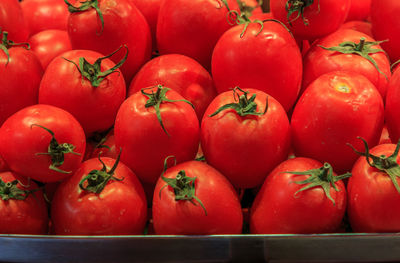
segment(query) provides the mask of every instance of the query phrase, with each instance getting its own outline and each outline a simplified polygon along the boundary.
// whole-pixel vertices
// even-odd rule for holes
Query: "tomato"
[[[250,223],[251,233],[258,234],[300,234],[323,233],[332,233],[337,231],[340,226],[346,210],[346,190],[343,182],[338,180],[348,176],[339,177],[333,172],[332,167],[327,163],[323,164],[313,159],[298,157],[296,158],[287,160],[277,166],[267,177],[251,208]],[[310,183],[305,180],[312,180]],[[320,182],[322,185],[315,184]]]
[[[121,68],[123,75],[128,83],[143,64],[151,58],[152,43],[150,29],[146,20],[131,0],[89,0],[85,1],[79,0],[75,0],[70,2],[74,7],[79,7],[85,3],[97,4],[104,22],[103,27],[100,16],[96,10],[89,5],[89,9],[78,12],[71,13],[68,20],[68,31],[73,49],[84,49],[96,51],[103,54],[109,54],[125,43],[131,54]],[[124,52],[120,51],[112,59],[116,64],[125,56]]]
[[[296,156],[310,157],[320,161],[330,163],[337,172],[346,172],[350,170],[357,157],[347,143],[354,145],[358,150],[362,143],[357,139],[357,135],[365,138],[370,145],[376,145],[379,140],[383,126],[384,108],[382,98],[377,90],[371,82],[363,76],[353,72],[337,71],[322,75],[309,85],[300,98],[294,109],[291,120],[293,147]]]
[[[115,141],[117,149],[122,148],[122,153],[121,160],[133,170],[143,183],[155,184],[163,169],[163,160],[170,155],[175,155],[178,163],[194,159],[199,145],[199,121],[194,110],[189,103],[182,101],[183,97],[176,92],[165,87],[159,86],[142,90],[130,96],[121,106],[117,114],[115,122],[114,131]]]
[[[389,132],[387,128],[387,127],[386,123],[383,127],[379,141],[378,145],[379,144],[388,144],[392,143],[392,141],[389,135]]]
[[[160,54],[182,54],[190,57],[198,61],[204,67],[208,70],[211,68],[211,56],[215,45],[222,34],[231,27],[227,18],[228,10],[221,0],[170,0],[161,2],[158,19],[156,36],[157,38],[157,46]],[[233,10],[239,10],[236,1],[228,0],[229,7]]]
[[[43,70],[39,60],[33,52],[29,50],[23,45],[15,45],[7,39],[7,33],[3,31],[3,37],[2,42],[0,39],[0,46],[3,46],[9,54],[9,56],[2,50],[0,50],[0,96],[2,99],[0,103],[0,125],[10,116],[14,113],[23,108],[38,103],[38,92],[41,79],[43,74]]]
[[[371,0],[371,17],[372,31],[375,39],[380,40],[389,40],[381,44],[382,48],[387,52],[392,63],[400,59],[400,36],[398,33],[400,30],[400,22],[398,19],[398,15],[400,11],[400,1],[394,0]]]
[[[112,158],[105,157],[100,160],[96,158],[90,159],[84,162],[75,173],[72,177],[62,183],[58,188],[54,196],[51,209],[51,216],[53,221],[55,234],[70,235],[132,235],[143,234],[144,229],[147,218],[147,205],[143,189],[139,181],[133,172],[125,165]]]
[[[3,124],[0,130],[0,153],[5,160],[11,170],[21,175],[43,182],[53,182],[65,179],[71,175],[79,166],[82,160],[85,149],[85,136],[82,127],[74,117],[69,113],[59,108],[49,105],[37,104],[23,109],[9,117]]]
[[[387,85],[390,79],[391,74],[390,67],[390,63],[386,55],[377,42],[366,34],[356,31],[348,29],[344,29],[331,34],[315,43],[308,52],[304,59],[303,89],[307,87],[314,80],[325,73],[340,70],[351,71],[359,73],[368,78],[375,86],[384,99],[386,93]],[[376,67],[371,60],[360,55],[360,52],[364,53],[368,53],[369,58],[376,62]],[[331,48],[329,51],[321,47]],[[347,42],[346,46],[338,47],[340,45],[345,45]],[[352,53],[347,53],[351,51]]]
[[[43,197],[43,193],[34,182],[11,172],[2,172],[0,175],[0,234],[31,234],[42,235],[47,234],[48,221],[48,216],[46,204]]]
[[[29,33],[28,24],[24,17],[21,7],[18,0],[0,0],[0,28],[1,30],[9,32],[9,38],[15,42],[24,42],[28,39]],[[1,32],[0,35],[1,37]]]
[[[400,138],[400,117],[398,113],[400,102],[400,92],[399,88],[400,84],[400,67],[396,67],[394,71],[391,79],[387,89],[387,93],[385,107],[385,119],[390,137],[392,140],[392,142],[397,142]]]
[[[355,20],[357,21],[349,21],[344,23],[340,28],[341,29],[350,29],[361,32],[373,38],[372,29],[372,25],[370,22],[366,21],[361,21]]]
[[[295,41],[288,31],[279,23],[272,21],[263,22],[263,29],[259,23],[250,23],[245,31],[244,24],[238,25],[225,32],[218,41],[213,52],[212,59],[212,75],[214,79],[216,88],[219,93],[223,92],[238,86],[244,89],[258,89],[267,93],[272,96],[280,102],[287,112],[289,111],[297,98],[300,89],[302,72],[302,59],[300,51]]]
[[[162,177],[158,179],[154,192],[152,211],[153,217],[154,229],[156,234],[165,235],[169,234],[180,235],[198,235],[221,234],[240,234],[242,231],[242,224],[243,218],[240,203],[237,194],[232,186],[229,182],[222,174],[212,167],[202,162],[194,161],[189,161],[174,166],[166,170]],[[180,186],[182,190],[174,189],[171,185]]]
[[[270,9],[275,18],[285,23],[295,36],[302,39],[314,40],[334,32],[342,25],[346,18],[350,8],[351,0],[302,0],[270,0]]]
[[[398,150],[394,144],[382,144],[371,148],[367,154],[367,148],[360,154],[365,155],[359,157],[352,169],[352,176],[349,180],[347,188],[348,190],[348,212],[350,223],[354,232],[371,232],[375,233],[380,232],[396,232],[400,231],[400,211],[394,208],[400,206],[400,189],[394,183],[399,184],[398,174],[399,162]],[[366,156],[368,155],[369,164]]]
[[[107,56],[105,57],[100,53],[88,50],[73,50],[64,53],[55,58],[47,67],[40,84],[39,95],[39,103],[47,104],[56,106],[68,111],[80,122],[87,136],[89,136],[94,132],[108,130],[113,124],[118,110],[126,96],[126,85],[123,77],[119,69],[115,69],[116,65]],[[79,63],[82,60],[86,60],[85,64],[81,67]],[[111,69],[115,70],[115,73],[111,73]]]
[[[208,105],[216,95],[216,91],[214,85],[211,75],[195,60],[186,56],[177,54],[161,55],[153,59],[144,65],[132,81],[128,90],[128,96],[147,87],[161,84],[176,91],[189,101],[193,103],[198,118],[201,119]]]
[[[21,3],[22,10],[29,27],[29,31],[31,36],[45,30],[54,29],[66,31],[67,29],[67,23],[69,14],[67,6],[63,0],[23,0]]]
[[[72,49],[68,34],[66,31],[58,30],[45,30],[31,36],[28,41],[30,43],[31,49],[36,55],[40,61],[43,69],[46,69],[47,65],[56,57],[61,54]]]
[[[349,11],[347,16],[346,21],[359,21],[366,20],[370,13],[371,4],[371,0],[350,0],[351,3]]]
[[[290,128],[288,118],[282,106],[274,98],[259,90],[249,89],[241,91],[235,89],[233,93],[230,91],[222,93],[214,99],[205,112],[201,125],[201,145],[206,161],[226,176],[235,187],[240,188],[251,188],[261,185],[267,174],[278,164],[287,158],[290,145]],[[235,103],[235,107],[222,110],[217,112],[222,106]]]
[[[99,153],[101,157],[108,157],[116,159],[118,155],[121,152],[117,148],[115,144],[115,137],[113,131],[109,133],[100,141],[100,142],[96,144],[93,151],[91,155],[91,158],[95,158],[99,156]]]

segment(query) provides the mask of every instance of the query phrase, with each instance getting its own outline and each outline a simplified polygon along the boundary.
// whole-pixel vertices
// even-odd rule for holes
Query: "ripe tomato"
[[[132,235],[143,234],[144,229],[147,218],[147,205],[143,189],[139,181],[135,175],[127,166],[112,158],[105,157],[100,160],[96,158],[90,159],[84,162],[75,173],[72,177],[62,183],[57,189],[52,202],[51,213],[55,234],[70,235]]]
[[[387,89],[387,94],[385,106],[385,119],[389,133],[389,135],[393,142],[397,142],[400,138],[400,118],[399,114],[400,98],[400,88],[399,90],[400,82],[400,67],[397,67],[394,71],[391,79]]]
[[[0,0],[0,28],[1,30],[9,32],[9,38],[16,42],[24,42],[28,39],[29,33],[28,24],[24,17],[21,7],[18,0]],[[1,37],[1,31],[0,34]]]
[[[303,90],[313,81],[321,75],[329,72],[341,70],[357,72],[363,75],[372,82],[384,99],[386,93],[387,85],[391,76],[390,63],[386,55],[377,42],[366,34],[356,31],[348,29],[343,29],[329,35],[315,43],[308,52],[304,59]],[[368,53],[369,59],[360,55],[360,53]],[[371,60],[371,59],[376,62],[376,67]],[[327,51],[325,48],[331,48]]]
[[[394,0],[371,0],[371,17],[372,31],[375,39],[380,40],[389,40],[381,44],[382,48],[387,52],[392,62],[394,62],[400,59],[400,36],[398,33],[400,30],[400,22],[398,18],[398,15],[400,11],[400,1]]]
[[[21,175],[43,182],[55,182],[66,178],[72,174],[79,166],[82,160],[85,149],[85,136],[82,127],[74,117],[69,113],[61,109],[49,105],[37,104],[23,109],[12,115],[5,121],[0,130],[0,153],[5,160],[11,170]]]
[[[383,126],[384,109],[382,98],[377,90],[371,82],[363,76],[353,72],[337,71],[322,75],[313,82],[303,93],[295,107],[291,119],[293,144],[295,155],[313,158],[322,162],[327,162],[331,164],[337,172],[346,172],[350,170],[357,157],[351,149],[345,144],[349,143],[353,145],[358,149],[362,146],[357,136],[365,138],[370,145],[376,145],[379,140]]]
[[[192,103],[199,119],[201,119],[208,105],[216,95],[216,91],[214,85],[211,75],[195,60],[186,56],[177,54],[161,55],[153,59],[144,65],[141,69],[135,76],[130,85],[128,91],[128,96],[139,91],[143,88],[156,85],[163,85],[174,90]]]
[[[99,142],[96,144],[91,154],[91,158],[95,158],[99,156],[99,154],[103,157],[108,157],[116,159],[118,156],[120,152],[117,148],[115,144],[115,137],[113,131],[111,131]]]
[[[115,141],[117,149],[122,148],[122,153],[121,160],[133,170],[143,183],[155,184],[163,169],[163,161],[167,156],[172,155],[176,156],[178,163],[194,159],[199,145],[199,121],[193,108],[186,102],[182,101],[183,97],[176,92],[165,87],[160,86],[142,90],[130,96],[121,106],[117,114],[114,129]]]
[[[373,38],[372,29],[372,25],[370,22],[366,21],[361,21],[355,20],[357,21],[349,21],[344,23],[340,28],[341,29],[350,29],[361,32]]]
[[[41,79],[43,74],[43,70],[39,60],[33,52],[22,46],[15,45],[7,39],[7,32],[3,32],[3,38],[0,42],[0,45],[4,46],[9,54],[7,55],[4,50],[0,50],[0,96],[2,99],[0,103],[0,125],[10,116],[14,113],[23,108],[32,105],[37,104],[38,100],[38,92]]]
[[[206,161],[226,176],[235,187],[240,188],[252,188],[262,184],[267,174],[278,164],[287,158],[290,145],[290,128],[288,118],[282,106],[274,98],[259,90],[249,89],[240,92],[235,89],[233,93],[230,91],[222,93],[215,98],[205,112],[201,125],[201,145]],[[237,105],[232,108],[227,108],[215,114],[222,106],[231,104]]]
[[[298,157],[296,158],[287,160],[277,166],[267,177],[251,208],[250,223],[251,233],[258,234],[298,234],[321,233],[332,233],[337,231],[341,224],[346,208],[346,190],[343,182],[339,180],[349,176],[349,174],[339,177],[333,172],[332,167],[327,163],[323,164],[313,159]]]
[[[302,59],[300,51],[294,39],[286,29],[279,23],[272,21],[263,22],[263,29],[259,23],[252,23],[248,24],[247,30],[243,31],[245,26],[244,24],[238,25],[225,32],[218,41],[213,52],[212,59],[212,74],[216,88],[219,93],[223,92],[238,86],[244,89],[258,89],[267,93],[272,96],[280,102],[287,112],[289,111],[297,98],[300,89],[302,72]],[[241,32],[245,32],[242,37]]]
[[[16,174],[11,172],[2,172],[0,175],[0,234],[31,234],[42,235],[47,234],[48,220],[47,206],[43,197],[43,193],[34,182]]]
[[[350,0],[351,3],[349,11],[347,16],[346,21],[362,21],[367,19],[367,18],[370,14],[371,0]]]
[[[240,234],[242,231],[242,224],[243,218],[240,203],[237,194],[232,186],[226,178],[214,168],[202,162],[194,161],[189,161],[177,165],[166,170],[162,177],[158,179],[154,192],[152,211],[155,234],[194,235],[225,234]],[[182,190],[177,190],[178,186]]]
[[[105,25],[102,24],[99,13],[91,6],[86,10],[71,13],[68,20],[68,31],[73,49],[84,49],[96,51],[105,54],[109,54],[114,51],[123,44],[127,46],[131,54],[121,68],[125,80],[129,83],[132,78],[142,65],[150,59],[152,46],[150,29],[146,20],[131,0],[88,0],[84,1],[80,0],[74,0],[70,3],[75,7],[79,7],[86,3],[97,4]],[[124,52],[120,51],[111,59],[117,64],[124,56]]]
[[[106,58],[100,53],[88,50],[73,50],[64,53],[55,58],[47,67],[40,84],[39,95],[39,103],[53,105],[61,108],[71,113],[81,124],[87,136],[89,136],[96,131],[100,132],[109,129],[113,124],[118,110],[126,96],[126,87],[124,79],[120,71],[111,59]],[[86,61],[83,66],[79,65],[82,60]],[[112,68],[115,73],[110,74]]]
[[[58,30],[45,30],[31,36],[28,41],[30,43],[31,49],[36,55],[40,61],[43,69],[46,69],[47,65],[56,57],[61,54],[72,49],[68,34],[66,31]]]
[[[399,178],[398,170],[400,161],[398,154],[399,149],[396,149],[396,145],[392,144],[381,144],[369,150],[365,149],[362,154],[354,165],[352,171],[352,176],[349,180],[347,188],[348,190],[348,212],[349,218],[353,231],[358,232],[400,232],[400,211],[392,208],[400,206],[400,199]]]
[[[274,0],[270,0],[270,9],[275,18],[285,23],[295,36],[302,39],[314,40],[329,34],[337,30],[345,20],[350,8],[351,0]]]
[[[63,0],[23,0],[21,3],[22,10],[29,27],[29,32],[31,36],[45,30],[54,29],[66,31],[67,29],[67,23],[69,14],[67,6]]]

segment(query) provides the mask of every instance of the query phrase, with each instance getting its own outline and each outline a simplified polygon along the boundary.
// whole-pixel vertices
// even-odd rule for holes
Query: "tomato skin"
[[[346,71],[353,71],[361,74],[368,78],[375,86],[384,99],[386,95],[387,86],[391,76],[390,63],[384,51],[369,55],[376,61],[379,68],[385,75],[381,74],[370,61],[356,54],[343,54],[338,52],[325,50],[317,45],[319,45],[330,47],[338,46],[341,42],[349,41],[359,43],[361,38],[365,38],[367,42],[376,40],[363,33],[349,29],[343,29],[329,35],[315,43],[308,52],[304,59],[303,90],[313,81],[321,75],[329,72],[341,70]],[[381,49],[380,45],[372,46],[375,49]]]
[[[62,183],[57,189],[52,202],[51,213],[55,234],[70,235],[135,235],[142,234],[144,229],[147,218],[147,204],[143,189],[139,181],[135,175],[127,166],[120,162],[115,170],[114,177],[124,180],[120,181],[110,180],[100,194],[93,193],[80,189],[79,183],[83,177],[87,176],[91,170],[102,170],[102,165],[97,158],[93,158],[86,161],[82,164],[72,177]],[[107,171],[112,167],[116,160],[108,157],[100,158],[108,166]]]
[[[170,54],[168,55],[162,55],[153,59],[144,65],[135,76],[130,85],[128,91],[128,96],[147,87],[160,84],[176,91],[186,99],[192,102],[198,118],[201,119],[208,105],[216,95],[216,92],[212,78],[209,72],[201,66],[198,62],[191,58],[180,54]]]
[[[372,31],[375,39],[380,40],[390,40],[381,44],[382,47],[388,54],[392,63],[396,62],[400,57],[400,37],[398,33],[400,30],[400,22],[398,19],[398,15],[400,11],[400,2],[395,0],[371,0],[371,17]]]
[[[164,175],[167,178],[175,178],[180,170],[184,170],[187,177],[196,177],[195,184],[195,194],[202,202],[207,212],[207,216],[201,206],[194,199],[195,205],[189,201],[181,200],[176,202],[174,191],[170,186],[163,188],[166,183],[159,177],[154,192],[152,213],[155,232],[160,235],[166,235],[170,234],[179,235],[199,235],[222,234],[240,234],[242,231],[242,224],[243,218],[240,203],[237,194],[232,186],[226,178],[214,168],[202,162],[194,161],[189,161],[177,165],[168,169]]]
[[[290,128],[288,119],[286,113],[281,105],[272,97],[261,91],[252,89],[248,89],[249,95],[256,94],[257,112],[263,112],[268,95],[268,110],[264,115],[258,116],[249,116],[241,117],[232,109],[225,110],[212,117],[209,116],[222,106],[226,104],[234,102],[232,91],[222,93],[215,98],[209,106],[204,115],[201,125],[201,144],[204,155],[207,162],[225,175],[236,188],[251,188],[261,185],[267,174],[278,164],[287,158],[290,145]]]
[[[146,20],[133,3],[129,0],[99,0],[99,7],[102,12],[104,20],[104,28],[101,33],[101,23],[96,12],[93,8],[83,12],[71,13],[68,20],[68,32],[73,49],[84,49],[96,51],[103,54],[109,54],[114,51],[122,45],[126,44],[130,53],[127,60],[121,68],[125,80],[129,83],[134,75],[144,63],[150,60],[152,43],[150,29]],[[125,52],[121,50],[111,58],[116,64],[124,57]],[[73,5],[79,7],[79,0],[71,1]]]
[[[120,151],[117,148],[115,144],[115,137],[113,132],[106,136],[106,140],[100,145],[104,146],[108,146],[110,148],[102,147],[94,148],[92,154],[91,153],[91,158],[97,158],[101,152],[101,157],[108,157],[116,159]]]
[[[384,172],[382,172],[368,164],[365,157],[361,156],[354,165],[352,171],[352,176],[348,182],[348,212],[350,223],[354,232],[368,232],[379,233],[400,232],[400,210],[394,209],[400,205],[400,195],[395,188],[389,176]],[[382,144],[370,149],[370,154],[378,156],[382,155],[389,156],[393,154],[396,144]],[[397,163],[400,163],[399,156],[397,156]]]
[[[28,24],[24,17],[20,4],[17,0],[2,0],[0,3],[0,27],[2,31],[6,31],[9,33],[8,38],[16,43],[24,42],[28,39],[29,33]]]
[[[387,126],[390,138],[391,138],[392,142],[396,143],[400,138],[400,117],[398,113],[400,102],[400,92],[399,88],[400,84],[400,69],[398,66],[394,71],[388,87],[385,106],[385,119]]]
[[[27,107],[10,116],[3,124],[0,130],[0,153],[5,160],[11,170],[23,176],[32,178],[41,182],[55,182],[69,177],[78,167],[82,160],[85,149],[85,136],[82,127],[74,117],[69,113],[59,108],[48,105],[39,104]],[[60,143],[69,143],[75,146],[74,152],[79,153],[79,155],[69,153],[64,155],[64,163],[58,168],[72,173],[66,174],[51,170],[49,168],[51,160],[49,155],[36,155],[36,153],[47,153],[51,137],[50,133],[39,127],[35,126],[31,127],[32,124],[36,124],[41,125],[53,131],[56,139]]]
[[[113,124],[118,110],[126,96],[126,85],[123,77],[118,68],[115,73],[109,75],[102,81],[98,87],[94,87],[88,79],[84,78],[73,63],[65,60],[64,58],[74,61],[79,66],[79,58],[82,57],[92,64],[99,58],[105,56],[97,52],[88,50],[72,50],[64,53],[55,58],[47,67],[40,84],[39,95],[39,103],[53,105],[68,111],[80,122],[87,136],[90,136],[93,132],[108,130]],[[111,68],[115,65],[110,59],[104,59],[101,64],[101,71],[103,72]]]
[[[38,92],[41,79],[43,74],[43,70],[39,60],[33,52],[21,47],[13,47],[8,50],[10,57],[9,63],[7,65],[7,55],[2,51],[0,51],[0,95],[2,99],[0,109],[0,125],[10,116],[22,108],[32,105],[37,104],[38,100]]]
[[[373,38],[372,29],[372,25],[370,22],[366,21],[361,21],[355,20],[357,21],[349,21],[344,23],[340,28],[341,29],[350,29],[361,32]]]
[[[287,14],[285,7],[288,0],[270,0],[270,9],[276,19],[285,23],[291,32],[298,38],[303,39],[314,40],[329,34],[337,30],[345,20],[349,11],[351,2],[350,0],[334,0],[314,1],[314,3],[304,8],[304,17],[308,20],[308,25],[305,25],[301,17],[301,16],[290,24],[288,23]],[[294,12],[290,18],[293,19],[296,17],[298,12]]]
[[[130,167],[140,179],[144,183],[155,184],[163,169],[164,160],[167,156],[174,155],[178,163],[194,159],[199,145],[199,121],[193,108],[187,102],[165,102],[161,103],[160,108],[161,117],[165,128],[170,136],[165,133],[158,121],[154,107],[144,108],[148,98],[139,91],[124,101],[119,110],[116,117],[114,129],[115,142],[117,149],[122,148],[121,161]],[[167,98],[173,100],[183,99],[183,97],[173,90],[169,90],[166,94]],[[154,93],[156,88],[152,88]],[[151,90],[146,90],[146,92],[151,92]]]
[[[384,109],[382,99],[375,87],[363,76],[353,72],[337,71],[322,75],[313,82],[304,92],[294,109],[291,121],[293,146],[295,155],[313,158],[323,162],[329,162],[335,170],[340,173],[349,171],[358,157],[346,143],[352,144],[357,149],[362,149],[362,142],[356,138],[359,136],[365,139],[371,147],[378,143],[383,126]]]
[[[10,199],[6,201],[0,199],[0,234],[23,234],[42,235],[47,234],[48,220],[49,222],[46,204],[43,196],[43,192],[40,190],[28,195],[26,199],[22,200]],[[0,177],[5,183],[17,180],[20,182],[16,186],[23,190],[30,190],[39,189],[36,183],[21,176],[15,173],[7,171],[0,173]]]
[[[370,13],[371,4],[371,0],[350,0],[351,4],[350,9],[347,16],[346,21],[361,21],[366,20]]]
[[[290,172],[296,171],[300,172],[319,168],[324,165],[318,161],[308,158],[299,157],[287,160],[278,165],[267,177],[251,208],[250,223],[251,234],[302,234],[325,233],[334,233],[339,229],[346,209],[346,190],[342,180],[335,183],[339,191],[337,193],[331,185],[330,190],[331,196],[335,202],[335,204],[327,197],[322,187],[316,187],[294,194],[299,190],[308,184],[300,185],[293,182],[306,180],[310,175],[295,175],[286,172]]]
[[[29,28],[30,36],[45,30],[54,29],[66,31],[67,29],[67,24],[69,13],[67,6],[63,0],[23,0],[20,4],[25,18],[28,24]]]
[[[56,57],[61,54],[72,49],[68,34],[66,31],[60,30],[45,30],[31,36],[28,41],[31,47],[31,51],[34,52],[40,61],[43,69],[46,69],[47,65]]]
[[[241,39],[240,35],[245,25],[239,25],[232,28],[225,32],[218,41],[213,52],[212,61],[212,74],[218,94],[238,86],[243,89],[259,89],[269,94],[279,101],[287,112],[291,109],[300,91],[302,72],[302,58],[299,48],[291,35],[283,26],[276,22],[272,21],[266,21],[262,30],[258,23],[251,23]]]

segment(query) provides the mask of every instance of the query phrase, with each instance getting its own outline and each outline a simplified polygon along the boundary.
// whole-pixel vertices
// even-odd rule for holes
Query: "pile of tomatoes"
[[[257,0],[23,0],[1,0],[0,8],[0,234],[109,235],[176,234],[253,234],[361,232],[400,232],[400,168],[398,158],[400,147],[400,70],[396,63],[400,58],[400,23],[396,16],[400,11],[400,2],[393,0],[269,0],[270,13],[264,12]]]

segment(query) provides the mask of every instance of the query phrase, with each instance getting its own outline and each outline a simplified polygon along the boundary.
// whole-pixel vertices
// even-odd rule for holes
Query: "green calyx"
[[[257,105],[255,101],[256,95],[257,94],[253,94],[249,99],[248,96],[249,92],[243,90],[236,86],[233,90],[234,100],[238,102],[223,105],[208,117],[212,117],[218,114],[222,111],[229,109],[232,109],[236,111],[240,116],[245,117],[243,116],[253,115],[258,116],[263,115],[267,112],[268,108],[268,96],[266,100],[266,105],[264,111],[262,112],[257,112]],[[239,96],[238,90],[243,93]]]
[[[82,155],[79,153],[74,152],[75,146],[71,144],[67,143],[65,143],[59,144],[55,137],[54,132],[47,128],[43,126],[36,124],[31,124],[31,130],[33,126],[39,127],[45,130],[50,133],[52,137],[49,144],[47,153],[37,153],[34,155],[50,155],[51,161],[51,165],[50,163],[49,169],[62,173],[67,174],[71,173],[71,171],[65,171],[58,168],[60,166],[64,163],[64,155],[67,154]]]
[[[356,153],[362,156],[365,156],[367,162],[370,166],[375,168],[386,173],[390,178],[396,190],[400,193],[400,188],[397,179],[400,175],[400,167],[396,161],[400,148],[400,140],[399,140],[393,153],[393,154],[387,157],[385,155],[377,156],[370,154],[368,144],[365,139],[360,137],[356,137],[362,140],[364,144],[365,152],[360,152],[355,149],[352,145],[348,144],[354,151]]]
[[[127,46],[123,45],[126,49],[125,57],[120,61],[113,67],[103,72],[101,70],[101,62],[105,59],[109,58],[117,52],[122,48],[122,46],[107,56],[99,58],[91,65],[85,58],[81,57],[79,59],[79,66],[74,61],[64,58],[63,59],[74,64],[78,70],[81,74],[82,80],[85,78],[90,81],[93,87],[98,87],[103,80],[109,75],[116,72],[116,70],[122,66],[126,60],[129,52]]]
[[[165,102],[183,102],[187,103],[193,107],[194,108],[193,104],[189,101],[184,99],[178,100],[173,100],[166,98],[166,94],[170,89],[165,87],[161,85],[159,85],[149,88],[145,88],[141,89],[141,93],[147,97],[148,97],[148,100],[146,101],[145,108],[154,107],[156,114],[158,120],[162,128],[167,135],[170,136],[166,129],[165,128],[162,119],[160,109],[160,105]],[[151,92],[145,92],[145,90],[149,90],[147,89],[151,89]],[[156,92],[153,91],[154,88],[157,88]]]
[[[175,178],[167,178],[163,176],[167,168],[167,160],[174,156],[168,156],[164,161],[164,169],[161,175],[162,180],[167,183],[160,189],[159,196],[161,200],[161,192],[165,187],[169,186],[173,188],[175,196],[175,201],[184,200],[190,201],[193,205],[197,206],[193,199],[197,201],[204,210],[206,217],[207,215],[207,211],[202,202],[195,194],[195,183],[196,177],[190,177],[186,176],[186,172],[183,170],[179,171]],[[175,161],[176,164],[176,158]]]
[[[78,7],[73,6],[72,4],[67,1],[69,0],[64,0],[68,7],[68,11],[71,13],[81,12],[89,10],[90,8],[94,8],[96,11],[97,15],[98,15],[101,22],[101,29],[98,35],[101,35],[104,29],[104,22],[103,15],[99,7],[99,5],[98,0],[88,0],[80,2],[81,5]]]
[[[248,6],[245,2],[240,0],[236,0],[239,7],[240,13],[245,15],[247,17],[251,17],[252,15],[252,13],[255,9],[260,7],[263,3],[263,1],[262,0],[258,0],[256,6]]]
[[[333,170],[332,166],[328,163],[324,163],[323,167],[302,172],[284,172],[297,175],[310,175],[310,177],[305,180],[301,181],[295,181],[294,183],[303,185],[304,184],[308,184],[299,190],[295,192],[295,197],[299,193],[308,189],[316,187],[322,187],[328,199],[332,201],[335,206],[335,202],[330,193],[331,186],[335,191],[339,191],[335,183],[340,180],[351,177],[351,173],[346,173],[342,175],[338,176],[333,176]]]
[[[338,52],[344,54],[355,54],[360,56],[366,59],[373,64],[377,71],[381,74],[388,80],[388,78],[385,73],[382,72],[378,66],[376,62],[370,55],[371,54],[379,53],[380,52],[385,52],[383,51],[385,50],[372,48],[372,46],[381,44],[382,43],[387,41],[388,40],[380,41],[375,41],[373,42],[369,41],[365,41],[365,37],[361,37],[359,43],[352,42],[350,41],[346,41],[339,44],[339,46],[333,47],[326,47],[319,45],[318,46],[326,50]]]
[[[1,50],[6,54],[7,58],[6,66],[8,65],[10,58],[9,51],[7,50],[14,46],[26,46],[26,49],[30,49],[30,47],[29,43],[14,43],[13,41],[9,40],[8,39],[8,32],[6,31],[2,31],[0,27],[0,33],[2,36],[0,46],[0,50]]]
[[[17,180],[5,183],[0,177],[0,198],[4,201],[6,201],[11,199],[20,200],[24,200],[34,191],[27,190],[23,190],[17,187],[17,184],[20,182]]]
[[[83,178],[82,179],[79,183],[79,186],[82,190],[91,192],[96,194],[100,194],[110,180],[120,181],[124,180],[124,178],[120,179],[113,176],[118,165],[120,160],[121,150],[112,168],[108,171],[107,172],[107,168],[105,164],[101,159],[99,154],[98,158],[100,162],[101,162],[103,166],[101,170],[94,170],[90,171],[88,175]],[[87,186],[84,186],[85,182],[87,182]]]
[[[309,24],[308,19],[304,17],[304,12],[305,8],[306,8],[314,3],[314,0],[288,0],[286,3],[285,8],[287,12],[287,20],[290,26],[291,24],[301,16],[304,25],[308,26]],[[289,18],[296,12],[296,16],[292,19]],[[318,1],[318,10],[319,8],[319,0]]]

